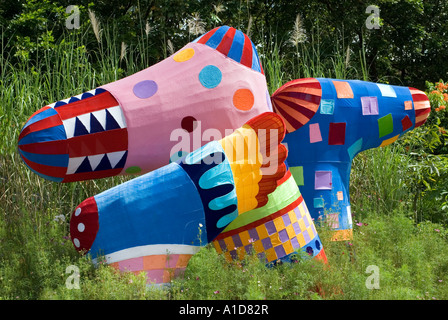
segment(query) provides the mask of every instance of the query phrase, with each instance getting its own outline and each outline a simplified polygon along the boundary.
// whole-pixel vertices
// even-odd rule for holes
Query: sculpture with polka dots
[[[58,182],[68,182],[95,179],[124,174],[143,174],[177,160],[210,141],[210,135],[202,135],[208,129],[214,129],[214,140],[222,138],[252,118],[264,112],[272,111],[265,77],[255,47],[249,38],[239,30],[223,25],[212,30],[190,43],[168,58],[148,68],[117,81],[79,95],[47,105],[32,115],[22,130],[19,140],[19,151],[26,165],[41,177]],[[181,148],[177,148],[181,139],[185,140]]]

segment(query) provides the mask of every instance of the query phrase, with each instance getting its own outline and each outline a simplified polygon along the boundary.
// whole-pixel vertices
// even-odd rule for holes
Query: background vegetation
[[[65,11],[70,1],[57,0],[8,0],[0,2],[0,27],[2,31],[0,55],[0,299],[448,299],[448,261],[447,240],[448,206],[447,116],[448,87],[442,79],[448,79],[446,34],[448,26],[446,1],[326,1],[215,1],[146,0],[76,1],[80,10],[79,29],[67,29],[65,23],[70,14]],[[432,104],[432,112],[426,124],[409,133],[390,146],[367,151],[355,157],[351,179],[351,192],[355,239],[346,243],[328,241],[328,229],[318,227],[329,261],[329,267],[303,257],[298,263],[269,269],[252,258],[242,264],[227,264],[210,245],[193,257],[183,279],[176,280],[168,290],[147,289],[143,277],[130,274],[117,274],[106,266],[93,267],[89,260],[76,254],[68,237],[68,221],[73,208],[84,199],[121,182],[123,177],[67,184],[59,184],[45,181],[29,171],[21,161],[16,149],[17,138],[21,128],[30,115],[45,104],[80,93],[139,71],[163,59],[209,29],[222,24],[230,25],[248,33],[257,46],[271,92],[287,81],[295,78],[313,76],[361,79],[417,87],[427,92]],[[380,29],[367,29],[365,23],[370,13],[365,13],[367,6],[373,3],[380,7]],[[377,265],[380,271],[380,289],[367,289],[366,284],[369,274],[365,272],[369,265]],[[74,265],[80,269],[80,289],[68,289],[66,267]]]

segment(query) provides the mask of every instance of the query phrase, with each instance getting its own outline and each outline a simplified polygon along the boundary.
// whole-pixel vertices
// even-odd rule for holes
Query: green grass
[[[192,258],[183,279],[178,279],[167,289],[147,288],[144,277],[128,273],[120,274],[105,265],[94,267],[90,261],[76,252],[69,238],[68,220],[73,209],[83,200],[125,180],[120,178],[62,184],[45,181],[28,170],[17,153],[16,144],[21,127],[30,115],[45,104],[80,93],[144,68],[147,57],[137,54],[131,47],[123,61],[119,56],[119,44],[114,45],[112,35],[106,29],[104,46],[93,52],[86,50],[83,36],[67,38],[53,50],[42,52],[38,61],[13,65],[7,57],[0,61],[0,142],[0,299],[283,299],[448,299],[448,272],[447,230],[445,226],[427,221],[415,219],[409,203],[408,182],[404,180],[409,159],[404,158],[399,149],[392,146],[373,150],[358,156],[353,166],[351,195],[355,222],[354,237],[350,242],[330,242],[329,230],[318,229],[328,258],[328,265],[302,257],[299,262],[268,268],[253,256],[241,263],[227,263],[209,244]],[[344,55],[349,51],[343,50],[326,60],[318,55],[320,45],[314,42],[307,52],[306,46],[300,46],[301,55],[305,60],[299,63],[281,55],[281,43],[274,42],[272,47],[260,50],[270,90],[297,76],[353,76],[357,74]],[[368,289],[365,284],[370,274],[365,271],[372,265],[379,267],[380,289]],[[79,270],[79,289],[67,288],[67,281],[72,279],[71,265]],[[286,73],[290,65],[295,67],[296,73]],[[96,65],[91,65],[92,57],[101,61]],[[127,64],[127,71],[121,68],[124,60]]]

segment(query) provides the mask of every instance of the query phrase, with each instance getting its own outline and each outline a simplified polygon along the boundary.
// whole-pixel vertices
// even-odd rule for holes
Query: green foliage
[[[218,25],[227,24],[247,32],[255,43],[264,44],[268,43],[270,35],[275,34],[277,44],[281,44],[282,59],[295,57],[290,66],[285,66],[285,71],[297,77],[308,76],[304,73],[297,74],[297,66],[304,65],[314,70],[311,74],[325,74],[329,78],[334,71],[339,78],[349,78],[357,71],[363,73],[363,78],[388,83],[411,84],[424,90],[425,80],[436,81],[440,78],[446,78],[448,67],[445,63],[448,51],[443,30],[447,30],[448,22],[444,17],[448,4],[442,1],[405,0],[397,1],[386,0],[349,2],[333,0],[325,1],[298,0],[294,1],[247,1],[233,0],[222,2],[207,0],[174,1],[170,0],[130,0],[125,2],[118,0],[78,0],[75,4],[79,7],[81,28],[70,30],[70,33],[86,32],[90,25],[89,9],[94,12],[103,27],[114,24],[117,28],[113,38],[118,48],[123,41],[129,48],[142,49],[139,45],[144,40],[147,44],[140,53],[146,55],[151,65],[167,56],[170,48],[176,50],[202,33]],[[68,15],[65,10],[71,3],[66,0],[21,0],[0,2],[0,25],[7,40],[5,52],[10,52],[17,60],[35,60],[38,51],[53,49],[58,40],[66,35],[65,20]],[[365,10],[372,4],[380,8],[379,29],[367,29],[366,23],[371,13]],[[89,32],[89,42],[86,46],[89,51],[96,47],[94,35]],[[300,18],[300,28],[293,28],[299,14]],[[334,66],[324,63],[328,59]]]

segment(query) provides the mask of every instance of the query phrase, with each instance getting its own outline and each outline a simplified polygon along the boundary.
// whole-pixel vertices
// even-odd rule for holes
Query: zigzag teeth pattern
[[[89,129],[91,128],[90,123],[90,117],[91,119],[90,113],[86,113],[88,114],[84,114],[77,116],[77,117],[81,122],[84,126],[88,133],[89,131],[89,134],[91,130]],[[76,126],[76,123],[75,124]]]
[[[103,154],[100,154],[96,155],[88,156],[88,157],[92,170],[95,171],[95,170],[98,166],[105,155]]]
[[[75,128],[76,117],[74,118],[72,118],[64,120],[63,121],[64,128],[66,133],[67,139],[71,138],[74,136],[74,132]]]
[[[126,126],[125,118],[121,108],[120,106],[115,106],[117,107],[114,107],[107,109],[117,122],[119,124],[120,128],[125,128]]]
[[[101,124],[102,128],[106,128],[106,114],[105,109],[101,110],[92,112],[93,115],[96,119]],[[125,125],[121,127],[123,128],[127,126]]]
[[[105,90],[100,88],[96,88],[96,89],[91,90],[75,96],[73,96],[63,100],[57,101],[48,105],[49,107],[53,108],[73,102],[85,99],[96,95],[101,93],[105,91]]]
[[[88,172],[105,170],[112,169],[120,168],[123,166],[117,166],[126,155],[126,151],[118,151],[109,153],[78,157],[69,158],[69,161],[66,174],[68,175],[83,172]]]
[[[76,172],[78,168],[84,160],[87,157],[76,157],[74,158],[69,158],[69,161],[66,174],[72,174]]]
[[[69,119],[63,120],[63,124],[67,135],[67,139],[77,136],[92,133],[94,127],[96,132],[114,129],[123,128],[127,127],[124,115],[122,111],[120,106],[113,107],[84,114]],[[92,121],[96,122],[94,126],[92,126]],[[98,122],[101,127],[98,128]]]
[[[107,153],[108,158],[111,164],[112,168],[115,168],[116,166],[124,156],[126,152],[127,151],[117,151],[119,152],[115,152]]]

